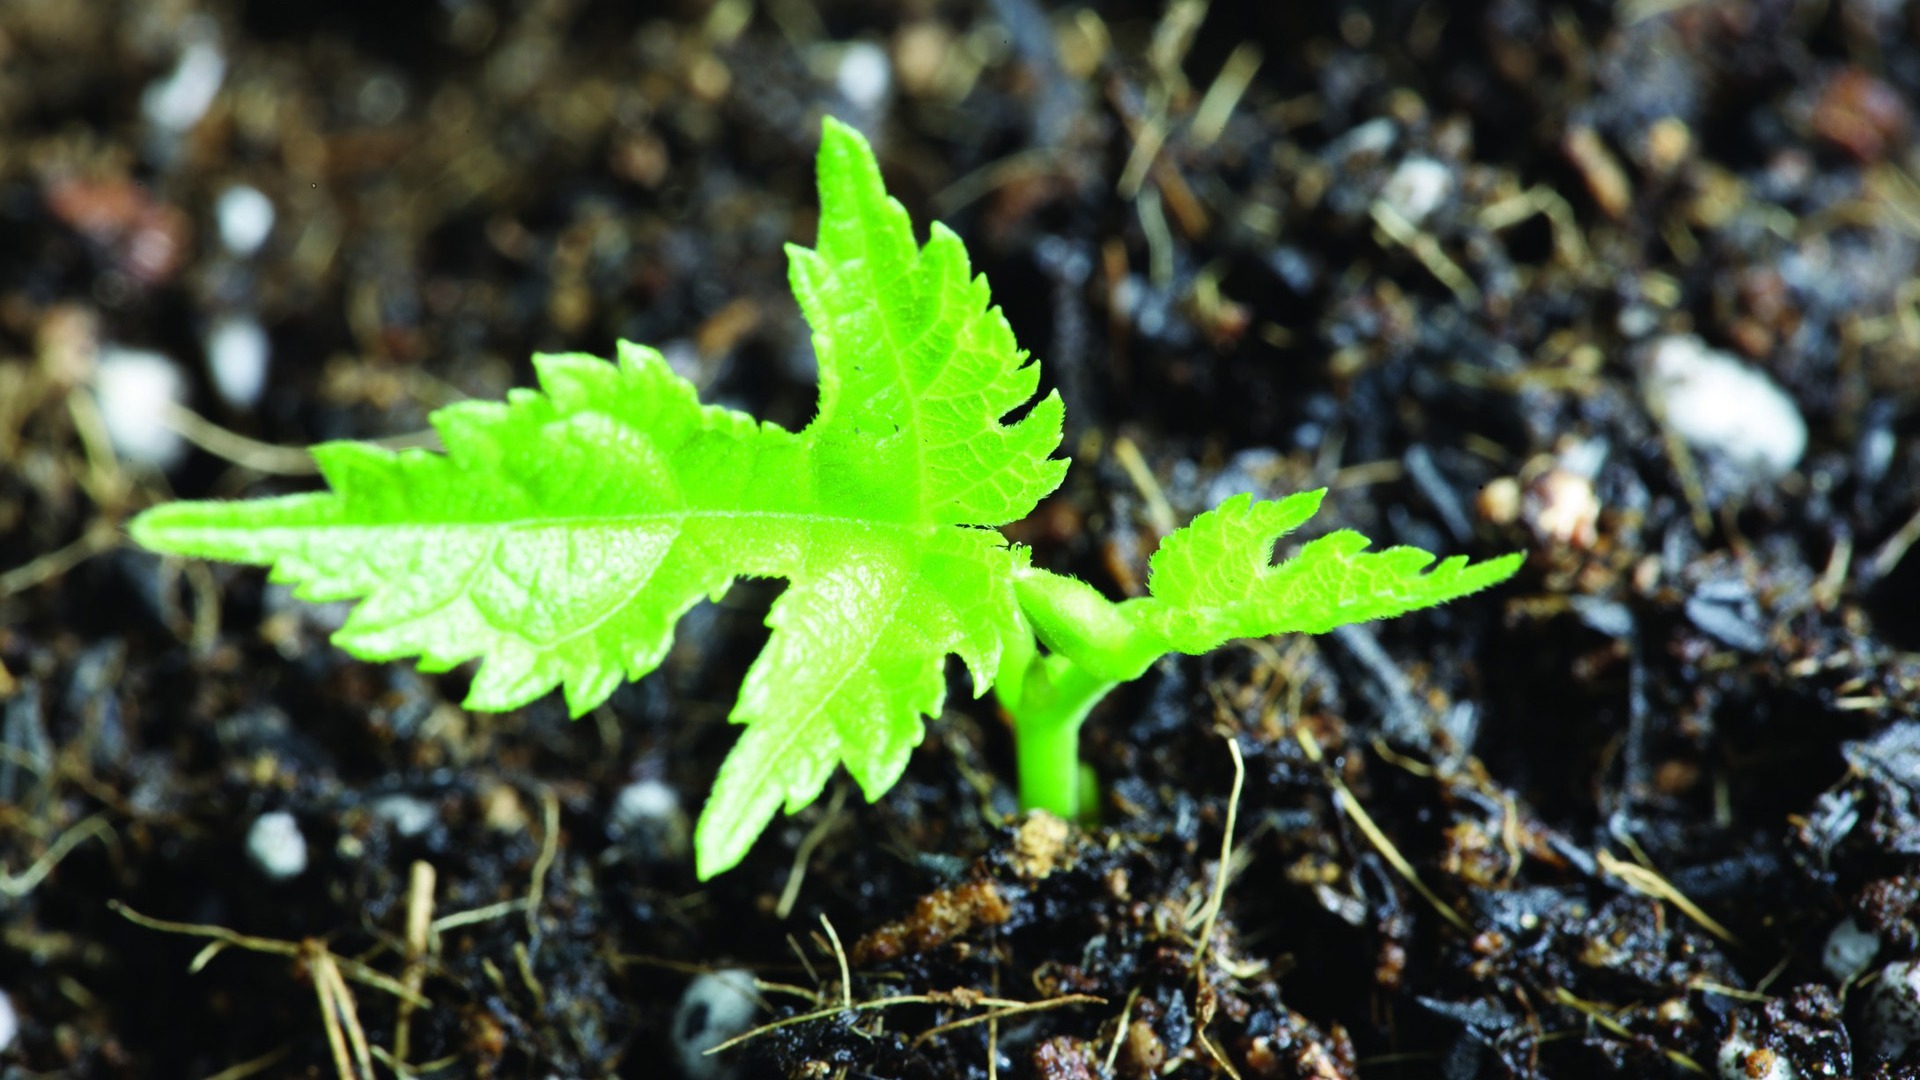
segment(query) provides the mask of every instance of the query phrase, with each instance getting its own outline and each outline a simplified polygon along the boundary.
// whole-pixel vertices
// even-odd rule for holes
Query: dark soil
[[[1920,667],[1920,290],[1918,3],[1910,0],[1272,4],[750,3],[9,0],[0,25],[0,1077],[629,1076],[866,1077],[1914,1076],[1920,1066]],[[1446,552],[1531,554],[1509,586],[1418,617],[1166,663],[1101,707],[1083,743],[1105,793],[1099,829],[1017,815],[1009,732],[961,675],[899,788],[871,807],[843,779],[714,882],[695,881],[685,831],[734,733],[723,722],[773,592],[747,587],[687,618],[671,661],[577,725],[556,700],[500,716],[460,711],[466,677],[353,661],[325,642],[340,612],[298,604],[256,570],[163,561],[123,543],[123,521],[155,501],[310,489],[310,442],[416,434],[434,406],[529,383],[531,352],[658,344],[709,396],[797,426],[813,407],[810,344],[786,289],[782,243],[812,239],[817,118],[830,112],[865,128],[914,219],[952,224],[1069,407],[1069,482],[1012,535],[1115,596],[1138,592],[1157,534],[1234,493],[1333,487],[1321,524]],[[215,372],[257,322],[271,351],[262,391]],[[219,220],[244,185],[275,211],[258,250]],[[787,1018],[711,1058],[701,1046]],[[161,409],[170,377],[191,413]]]

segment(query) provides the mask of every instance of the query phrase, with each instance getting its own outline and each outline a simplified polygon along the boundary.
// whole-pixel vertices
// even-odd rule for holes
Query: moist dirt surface
[[[1920,1059],[1920,442],[1919,5],[1909,0],[1087,4],[337,0],[11,0],[0,5],[0,1077],[1336,1078],[1913,1076]],[[655,344],[706,396],[797,428],[814,409],[812,346],[786,289],[783,244],[813,240],[812,158],[823,114],[860,126],[914,220],[952,225],[1068,408],[1068,482],[1008,535],[1114,597],[1140,594],[1157,538],[1231,494],[1333,489],[1315,524],[1452,554],[1528,553],[1511,583],[1428,614],[1165,662],[1100,706],[1082,742],[1101,789],[1097,824],[1020,815],[1008,727],[961,673],[897,788],[873,805],[843,776],[714,881],[694,878],[688,831],[735,730],[724,722],[779,583],[748,584],[688,615],[665,665],[577,723],[556,699],[497,716],[459,708],[470,674],[355,661],[327,643],[345,611],[300,603],[258,570],[156,558],[125,541],[125,520],[157,501],[312,491],[311,443],[346,437],[419,444],[432,408],[530,384],[532,353]]]

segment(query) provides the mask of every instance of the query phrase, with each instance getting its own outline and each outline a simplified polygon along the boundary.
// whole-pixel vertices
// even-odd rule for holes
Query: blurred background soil
[[[491,1076],[887,1077],[1912,1076],[1920,1062],[1920,499],[1919,3],[1908,0],[1510,0],[1317,4],[506,0],[8,0],[0,5],[0,1077]],[[1530,553],[1512,584],[1437,612],[1165,663],[1094,715],[1084,748],[1103,785],[1104,826],[1084,832],[1017,815],[1007,728],[960,674],[899,789],[871,807],[842,779],[714,882],[694,880],[686,833],[733,733],[723,721],[776,585],[744,586],[687,617],[669,663],[578,724],[553,700],[500,716],[459,710],[467,676],[352,661],[326,643],[343,612],[298,604],[257,570],[160,560],[125,543],[124,520],[155,501],[311,490],[309,443],[347,437],[420,444],[433,407],[528,384],[530,353],[653,343],[708,397],[799,427],[814,407],[811,345],[786,288],[783,243],[812,241],[817,121],[831,113],[866,131],[914,220],[953,225],[1068,407],[1069,482],[1010,535],[1116,597],[1138,593],[1157,537],[1233,493],[1333,488],[1320,523],[1448,553]]]

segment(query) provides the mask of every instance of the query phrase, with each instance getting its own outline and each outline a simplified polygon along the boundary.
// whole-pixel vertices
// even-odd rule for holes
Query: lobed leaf
[[[986,527],[1021,518],[1061,480],[1067,462],[1049,459],[1060,441],[1062,409],[1056,394],[1034,402],[1039,370],[1019,348],[956,237],[937,224],[926,246],[915,246],[905,211],[885,194],[870,148],[852,128],[826,120],[819,163],[822,215],[817,249],[789,247],[794,290],[813,328],[822,384],[818,415],[800,434],[699,400],[654,350],[622,342],[617,365],[585,355],[537,356],[538,390],[515,390],[504,403],[461,403],[434,414],[445,453],[332,443],[314,451],[331,491],[244,503],[174,503],[143,513],[131,526],[135,539],[154,550],[269,565],[306,600],[361,600],[334,641],[363,659],[417,656],[428,671],[480,659],[467,706],[511,709],[559,686],[576,717],[661,662],[679,617],[703,597],[719,597],[737,576],[782,577],[790,583],[769,614],[770,642],[750,670],[731,719],[748,729],[725,762],[695,836],[702,878],[736,864],[781,805],[791,812],[814,799],[836,766],[845,765],[871,799],[893,785],[944,697],[944,657],[959,654],[981,692],[990,684],[1009,645],[1029,634],[1012,589],[1024,557]],[[1019,422],[1001,420],[1031,403]]]
[[[1234,638],[1294,632],[1321,633],[1343,625],[1393,616],[1456,599],[1511,577],[1524,560],[1518,553],[1474,563],[1459,555],[1435,563],[1436,556],[1419,548],[1395,547],[1369,552],[1370,539],[1346,529],[1309,541],[1295,556],[1275,566],[1271,561],[1274,543],[1314,514],[1326,492],[1317,489],[1276,501],[1255,501],[1248,495],[1235,496],[1167,538],[1150,561],[1150,598],[1128,605],[1138,625],[1165,641],[1170,650],[1200,654]]]
[[[1017,345],[1002,312],[991,306],[986,278],[973,275],[961,240],[937,222],[924,249],[915,246],[906,210],[886,193],[870,149],[850,127],[827,121],[818,162],[822,210],[817,249],[789,245],[791,287],[811,328],[821,371],[819,414],[807,430],[824,464],[874,516],[952,524],[999,525],[1022,518],[1063,479],[1068,462],[1048,457],[1060,442],[1064,411],[1058,393],[1048,393],[1017,424],[1001,424],[1001,418],[1033,401],[1040,370]]]

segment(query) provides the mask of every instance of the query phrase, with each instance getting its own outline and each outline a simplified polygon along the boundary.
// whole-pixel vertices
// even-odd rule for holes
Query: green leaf
[[[986,278],[973,276],[959,237],[937,222],[924,249],[915,247],[906,211],[885,193],[871,150],[852,129],[828,120],[817,165],[822,208],[817,250],[789,245],[791,287],[811,327],[821,373],[820,415],[807,430],[826,469],[877,516],[945,524],[998,525],[1021,519],[1064,478],[1067,461],[1048,459],[1060,440],[1064,404],[1050,392],[1018,424],[1002,425],[999,419],[1033,401],[1041,371],[1016,344],[1004,316],[990,304]]]
[[[773,635],[749,672],[731,719],[749,727],[724,764],[695,834],[698,869],[704,879],[737,863],[783,804],[789,813],[814,800],[837,765],[845,765],[871,800],[893,785],[944,697],[944,657],[959,654],[980,693],[991,684],[1005,650],[1029,633],[1011,587],[1026,558],[987,527],[1020,518],[1060,482],[1061,401],[1054,394],[1033,402],[1039,379],[953,234],[936,224],[926,247],[915,246],[905,211],[886,195],[869,146],[852,128],[826,120],[819,161],[822,215],[817,249],[789,247],[793,286],[813,330],[822,386],[817,417],[799,434],[709,405],[652,350],[622,342],[617,365],[585,355],[536,356],[539,390],[514,390],[505,403],[462,403],[434,413],[446,453],[333,443],[314,451],[331,492],[243,503],[176,503],[151,510],[131,523],[135,539],[156,550],[269,565],[306,600],[361,599],[335,642],[363,659],[417,656],[428,671],[481,659],[466,705],[507,710],[559,686],[576,717],[662,661],[678,618],[702,597],[719,597],[737,576],[781,577],[790,582],[767,618]],[[1031,403],[1018,423],[1001,420]]]
[[[1230,639],[1293,632],[1321,633],[1343,625],[1393,616],[1455,599],[1504,580],[1517,571],[1524,557],[1517,553],[1475,563],[1457,555],[1435,563],[1436,555],[1414,547],[1396,547],[1368,552],[1371,541],[1352,530],[1337,531],[1307,543],[1295,556],[1277,565],[1272,564],[1273,543],[1313,515],[1326,492],[1317,489],[1276,501],[1254,501],[1247,495],[1235,496],[1165,539],[1150,561],[1150,598],[1124,605],[1139,625],[1165,641],[1172,652],[1204,653]]]

